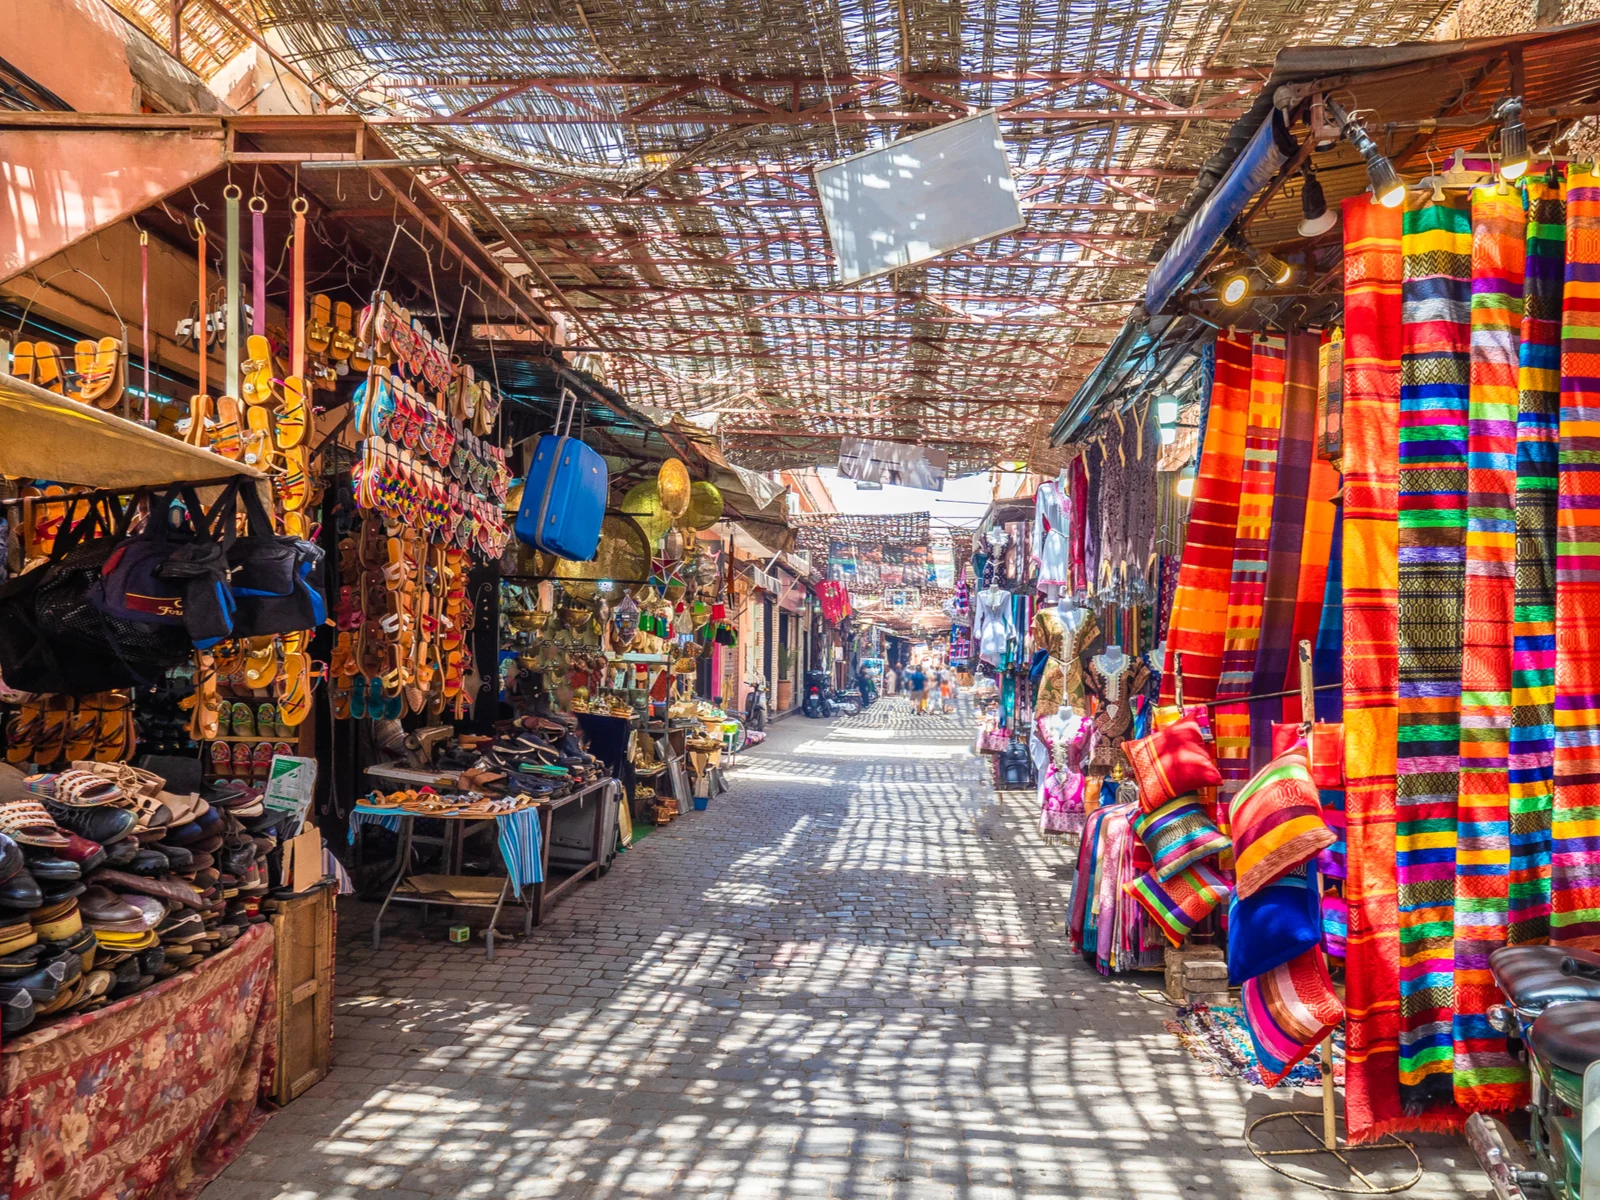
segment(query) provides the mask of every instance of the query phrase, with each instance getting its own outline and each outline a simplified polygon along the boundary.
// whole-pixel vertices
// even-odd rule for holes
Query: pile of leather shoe
[[[539,798],[562,794],[574,786],[583,786],[597,778],[603,769],[596,759],[582,748],[576,731],[541,721],[538,731],[516,722],[485,744],[444,750],[439,754],[438,767],[460,772],[461,786],[498,794],[524,794]]]
[[[78,762],[65,772],[26,777],[11,767],[0,766],[0,1030],[11,1036],[42,1018],[89,1010],[131,995],[192,965],[236,940],[249,924],[261,921],[259,902],[268,889],[265,856],[277,846],[272,830],[277,819],[251,790],[227,783],[211,786],[205,795],[168,793],[161,776],[123,764]]]

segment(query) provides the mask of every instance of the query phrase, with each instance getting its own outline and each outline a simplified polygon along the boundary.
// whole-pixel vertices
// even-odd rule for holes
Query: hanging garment
[[[1282,417],[1285,343],[1281,336],[1257,335],[1253,347],[1250,409],[1223,655],[1216,698],[1249,694],[1261,630],[1261,618],[1267,569],[1268,547]],[[1212,712],[1218,765],[1223,777],[1223,805],[1250,777],[1250,717],[1245,705],[1218,707]]]
[[[1347,1018],[1346,1121],[1352,1142],[1370,1140],[1402,1122],[1398,1091],[1398,986],[1400,966],[1396,919],[1395,815],[1397,495],[1402,254],[1402,215],[1359,194],[1342,203],[1345,253],[1346,344],[1344,386],[1343,667],[1348,861]]]
[[[1250,340],[1248,335],[1223,334],[1216,342],[1216,369],[1205,420],[1206,428],[1171,618],[1166,635],[1167,658],[1163,674],[1161,703],[1174,704],[1175,653],[1182,652],[1185,700],[1205,701],[1215,698],[1223,650],[1233,556],[1238,523],[1240,486],[1250,399]]]
[[[1301,569],[1300,556],[1303,542],[1315,437],[1319,335],[1301,330],[1287,336],[1281,425],[1262,602],[1260,635],[1248,693],[1263,694],[1282,691],[1292,671],[1293,686],[1298,687],[1298,670],[1292,646]],[[1282,697],[1250,704],[1250,774],[1256,774],[1272,760],[1271,727],[1283,717],[1284,705]]]
[[[1396,840],[1401,973],[1400,1094],[1409,1114],[1452,1101],[1450,1035],[1454,1006],[1453,937],[1466,513],[1472,235],[1467,196],[1448,195],[1404,213],[1399,491],[1397,811]]]
[[[1562,182],[1528,181],[1524,307],[1521,333],[1517,438],[1515,622],[1513,652],[1512,726],[1509,735],[1511,852],[1507,941],[1514,945],[1543,943],[1550,935],[1555,669],[1555,549],[1562,300],[1565,266],[1565,206]]]
[[[1467,432],[1467,489],[1471,502],[1466,514],[1461,684],[1457,857],[1454,893],[1454,1009],[1452,1047],[1454,1102],[1465,1112],[1518,1109],[1527,1102],[1527,1074],[1510,1053],[1505,1037],[1488,1025],[1487,1008],[1503,999],[1489,969],[1489,954],[1506,944],[1509,903],[1510,834],[1508,777],[1514,616],[1516,444],[1519,339],[1522,319],[1526,226],[1521,192],[1492,185],[1475,189],[1471,195],[1472,257],[1469,418]]]
[[[1566,947],[1600,949],[1600,698],[1600,633],[1596,633],[1596,615],[1600,610],[1600,464],[1594,452],[1594,425],[1600,406],[1600,188],[1600,176],[1593,168],[1573,171],[1568,179],[1566,240],[1567,256],[1563,311],[1558,479],[1555,719],[1551,942]]]
[[[996,668],[1001,667],[1014,632],[1011,626],[1011,593],[994,587],[977,593],[975,614],[976,624],[975,633],[978,643],[980,661]]]
[[[1331,683],[1336,686],[1314,694],[1315,719],[1332,723],[1341,723],[1343,715],[1343,502],[1333,502],[1333,520],[1330,550],[1325,577],[1319,624],[1314,639],[1313,672],[1317,686]],[[1297,696],[1295,712],[1300,711]]]
[[[1033,560],[1038,564],[1038,586],[1042,588],[1070,587],[1070,574],[1067,509],[1065,497],[1055,482],[1047,482],[1040,485],[1036,495],[1032,547]]]

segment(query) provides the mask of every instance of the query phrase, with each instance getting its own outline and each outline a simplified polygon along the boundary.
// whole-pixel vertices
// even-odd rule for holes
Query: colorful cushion
[[[1312,949],[1269,972],[1245,982],[1241,992],[1241,1004],[1266,1086],[1273,1086],[1315,1048],[1344,1015],[1319,949]]]
[[[1180,945],[1185,935],[1228,896],[1229,886],[1220,876],[1202,864],[1195,864],[1163,882],[1148,871],[1123,886],[1124,891],[1141,905],[1174,947]]]
[[[1319,788],[1319,798],[1324,819],[1336,838],[1331,844],[1319,852],[1316,858],[1316,869],[1325,877],[1343,880],[1348,878],[1347,851],[1347,818],[1345,808],[1345,792],[1341,789]]]
[[[1322,926],[1318,895],[1303,867],[1246,898],[1236,893],[1230,898],[1227,949],[1227,960],[1230,983],[1235,986],[1286,963],[1321,942]]]
[[[1134,830],[1150,853],[1153,871],[1159,881],[1167,880],[1186,867],[1230,847],[1230,840],[1221,833],[1197,795],[1191,794],[1176,798],[1152,812],[1141,813],[1133,822]]]
[[[1124,743],[1123,750],[1132,768],[1139,788],[1141,805],[1145,812],[1152,812],[1177,797],[1206,788],[1220,785],[1221,777],[1198,722],[1186,717],[1163,729],[1159,729],[1144,738]]]
[[[1304,745],[1298,745],[1269,763],[1238,791],[1229,808],[1229,823],[1233,844],[1236,891],[1242,896],[1251,895],[1309,860],[1336,840],[1322,814],[1317,791],[1311,779],[1308,757]]]

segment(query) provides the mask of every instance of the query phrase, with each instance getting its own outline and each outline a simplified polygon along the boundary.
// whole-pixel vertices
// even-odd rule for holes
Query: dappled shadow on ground
[[[579,888],[527,942],[498,949],[495,963],[404,916],[391,919],[382,953],[369,949],[371,906],[342,907],[334,1073],[275,1119],[210,1192],[211,1197],[353,1197],[378,1188],[390,1197],[882,1197],[1313,1197],[1254,1161],[1240,1143],[1246,1112],[1317,1102],[1315,1093],[1279,1096],[1213,1077],[1160,1027],[1167,1009],[1139,993],[1160,977],[1105,981],[1067,951],[1062,931],[1071,843],[1045,843],[1032,828],[1032,797],[1010,793],[997,805],[982,762],[970,756],[971,717],[915,717],[895,699],[834,722],[787,720],[731,774],[732,792],[624,854],[608,878]],[[1464,1146],[1441,1142],[1416,1198],[1470,1195]]]

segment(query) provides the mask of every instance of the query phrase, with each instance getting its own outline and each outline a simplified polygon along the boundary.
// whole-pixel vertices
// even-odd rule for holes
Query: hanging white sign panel
[[[842,478],[929,490],[942,491],[949,460],[948,452],[934,448],[883,440],[846,437],[841,442],[838,472]]]
[[[815,169],[814,176],[841,283],[848,284],[900,269],[1026,226],[996,114],[990,111],[953,121]]]

